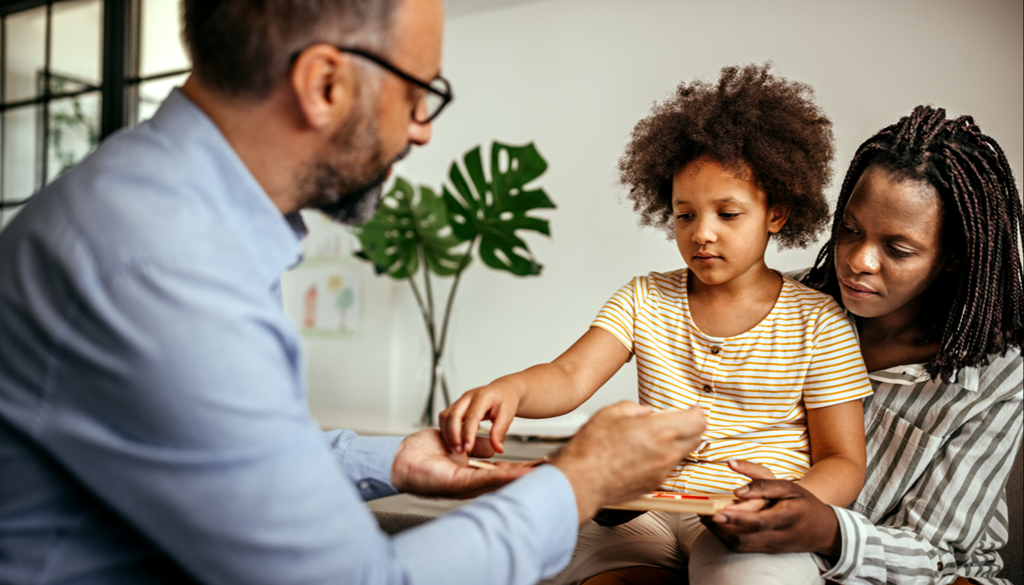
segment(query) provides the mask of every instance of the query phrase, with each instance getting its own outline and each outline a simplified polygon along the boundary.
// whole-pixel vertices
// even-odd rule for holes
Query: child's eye
[[[676,215],[676,219],[683,221],[688,221],[692,219],[693,218],[693,214],[683,213]]]
[[[848,224],[842,224],[841,227],[841,231],[851,234],[859,234],[859,232],[852,226]]]
[[[739,213],[735,213],[723,212],[724,213],[719,213],[719,216],[723,218],[728,220],[737,218],[740,214]]]

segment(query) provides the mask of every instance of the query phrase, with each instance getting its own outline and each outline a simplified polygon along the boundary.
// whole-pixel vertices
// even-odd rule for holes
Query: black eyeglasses
[[[450,84],[447,79],[439,75],[429,83],[422,81],[399,69],[387,61],[373,54],[360,49],[336,46],[337,50],[359,56],[372,62],[410,83],[427,91],[417,99],[411,114],[413,120],[421,124],[429,123],[437,117],[440,113],[454,98]]]

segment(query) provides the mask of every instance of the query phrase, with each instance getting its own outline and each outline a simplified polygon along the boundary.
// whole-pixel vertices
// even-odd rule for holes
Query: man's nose
[[[421,146],[427,144],[431,138],[432,130],[432,123],[429,122],[424,124],[413,121],[411,121],[408,130],[408,138],[410,143],[416,145]]]

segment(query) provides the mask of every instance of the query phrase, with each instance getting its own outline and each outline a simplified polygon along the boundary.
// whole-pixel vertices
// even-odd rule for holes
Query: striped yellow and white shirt
[[[636,357],[640,402],[656,410],[677,409],[700,405],[708,420],[701,444],[663,483],[663,489],[702,493],[725,493],[748,483],[749,479],[728,469],[727,460],[742,459],[766,465],[778,478],[800,479],[811,465],[805,408],[820,408],[869,396],[872,390],[852,327],[840,307],[829,297],[786,277],[775,306],[762,322],[741,335],[721,339],[704,334],[692,322],[687,299],[687,268],[671,272],[636,277],[616,293],[604,306],[592,324],[614,334]]]

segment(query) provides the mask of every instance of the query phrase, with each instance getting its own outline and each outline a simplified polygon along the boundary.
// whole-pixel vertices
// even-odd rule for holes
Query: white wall
[[[639,228],[615,181],[615,164],[633,125],[682,80],[716,79],[721,66],[772,60],[778,74],[813,85],[821,105],[834,121],[838,156],[832,198],[857,144],[923,102],[946,108],[953,115],[968,113],[1004,147],[1018,179],[1022,174],[1023,42],[1021,2],[931,0],[846,2],[729,0],[717,2],[675,1],[543,0],[449,17],[445,40],[444,73],[453,83],[457,101],[436,121],[433,140],[395,170],[415,182],[440,185],[451,161],[476,144],[535,142],[551,166],[539,181],[559,207],[548,214],[554,236],[527,238],[545,269],[541,278],[518,278],[474,264],[464,278],[454,317],[448,364],[457,394],[506,373],[554,358],[584,332],[604,301],[633,275],[683,266],[674,246],[660,232]],[[414,419],[422,407],[427,381],[428,348],[408,285],[373,276],[365,266],[362,331],[351,338],[307,340],[313,409],[338,408]],[[591,413],[600,405],[623,398],[635,398],[635,370],[629,364],[582,409]],[[769,265],[783,270],[809,265],[817,249],[779,254],[770,249]]]

